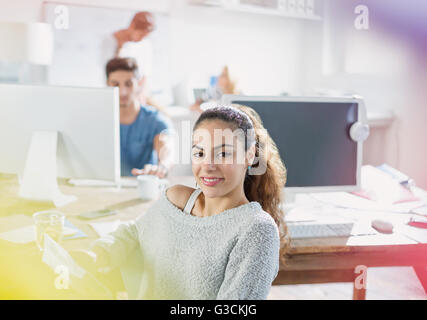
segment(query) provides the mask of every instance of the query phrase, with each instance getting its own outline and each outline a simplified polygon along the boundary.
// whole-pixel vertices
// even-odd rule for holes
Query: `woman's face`
[[[192,170],[198,184],[206,197],[212,198],[225,196],[238,188],[242,188],[248,164],[251,159],[250,155],[254,148],[250,148],[250,152],[246,153],[244,149],[244,140],[239,139],[239,134],[244,134],[240,129],[233,130],[229,123],[219,120],[204,120],[193,133],[192,150]]]

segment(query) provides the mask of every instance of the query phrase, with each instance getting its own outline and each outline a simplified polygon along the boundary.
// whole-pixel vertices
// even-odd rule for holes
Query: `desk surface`
[[[292,241],[287,265],[280,269],[308,268],[307,260],[311,256],[322,254],[327,257],[329,255],[342,255],[348,253],[354,256],[360,255],[369,256],[373,259],[373,264],[384,265],[380,262],[384,255],[392,255],[398,252],[405,252],[410,256],[414,254],[418,256],[419,251],[427,252],[427,230],[402,225],[392,234],[380,234],[361,236],[326,238],[300,239]],[[123,221],[135,219],[149,208],[152,202],[145,202],[139,199],[137,189],[133,188],[77,187],[62,183],[60,188],[64,194],[72,194],[77,196],[78,200],[63,207],[59,208],[74,225],[78,227],[87,234],[88,238],[77,239],[64,241],[62,245],[68,250],[75,249],[86,249],[99,236],[87,222],[102,222],[119,219]],[[0,175],[0,220],[7,218],[18,226],[32,223],[31,214],[37,211],[53,208],[52,204],[22,201],[16,197],[18,189],[16,177],[9,175]],[[92,220],[86,222],[77,218],[80,213],[97,210],[107,208],[118,210],[118,215]],[[194,186],[194,177],[174,177],[169,179],[171,185],[177,183]],[[11,214],[27,214],[29,219],[14,222],[10,218]],[[11,225],[1,224],[0,232],[6,228],[11,230]],[[346,261],[346,265],[356,263],[350,260]]]
[[[407,266],[422,267],[427,266],[427,230],[406,226],[402,222],[393,234],[381,234],[336,238],[301,239],[292,241],[285,265],[281,264],[279,274],[273,284],[286,284],[354,281],[354,272],[360,264],[367,267],[388,266]],[[133,188],[76,187],[64,183],[59,186],[63,193],[76,195],[78,200],[58,209],[67,215],[68,220],[88,235],[86,238],[63,241],[62,245],[66,250],[88,249],[91,243],[99,237],[88,223],[108,221],[119,219],[123,221],[135,219],[146,211],[152,203],[139,200],[137,189]],[[16,176],[0,175],[0,220],[7,219],[8,223],[0,222],[0,232],[32,223],[31,214],[37,211],[53,208],[52,204],[41,203],[26,201],[17,198],[18,186]],[[118,215],[87,221],[80,220],[76,216],[82,212],[110,208],[119,211]],[[194,186],[194,177],[175,177],[168,179],[171,185],[177,183]],[[17,247],[20,256],[24,253],[33,253],[37,250],[35,244]],[[28,215],[23,219],[13,220],[12,214],[23,214]],[[364,219],[373,219],[377,217],[373,213],[365,214]]]

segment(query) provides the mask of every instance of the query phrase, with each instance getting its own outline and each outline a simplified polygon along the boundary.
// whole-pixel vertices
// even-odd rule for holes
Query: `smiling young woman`
[[[105,239],[97,240],[93,248],[100,260],[112,266],[118,266],[137,250],[142,256],[141,277],[146,280],[141,283],[138,298],[147,299],[265,299],[278,272],[279,260],[287,246],[286,230],[280,208],[282,189],[286,179],[286,171],[274,143],[264,129],[260,120],[252,109],[241,106],[225,106],[204,110],[193,129],[192,170],[198,185],[196,189],[180,185],[169,187],[151,208],[134,223],[123,225]]]
[[[281,232],[282,253],[286,252],[288,245],[286,226],[283,220],[283,213],[280,205],[283,200],[282,195],[282,189],[286,182],[286,170],[275,144],[263,126],[259,116],[251,107],[237,105],[230,107],[219,107],[206,110],[198,119],[193,130],[192,169],[198,185],[203,193],[197,198],[193,214],[197,214],[198,208],[205,207],[205,198],[208,198],[207,202],[212,202],[212,206],[218,212],[222,208],[233,207],[233,203],[238,204],[254,201],[259,202],[264,210],[274,219]],[[183,193],[187,195],[192,193],[194,189],[184,186],[178,185],[168,189],[168,197],[180,207],[184,207],[187,197],[182,197]]]

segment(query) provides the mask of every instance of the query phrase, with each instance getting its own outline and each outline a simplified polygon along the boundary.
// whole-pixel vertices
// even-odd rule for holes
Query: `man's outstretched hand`
[[[141,175],[154,175],[159,177],[160,178],[165,178],[167,174],[167,168],[161,165],[156,165],[146,164],[143,169],[139,169],[135,168],[131,170],[132,175],[136,176]]]

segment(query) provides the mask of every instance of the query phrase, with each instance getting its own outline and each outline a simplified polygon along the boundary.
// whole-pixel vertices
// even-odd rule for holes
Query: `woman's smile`
[[[204,185],[210,187],[212,187],[216,185],[224,180],[224,178],[214,177],[201,177],[201,180]]]
[[[204,185],[208,187],[211,187],[216,186],[216,185],[224,180],[224,178],[212,177],[201,177],[201,180]]]

